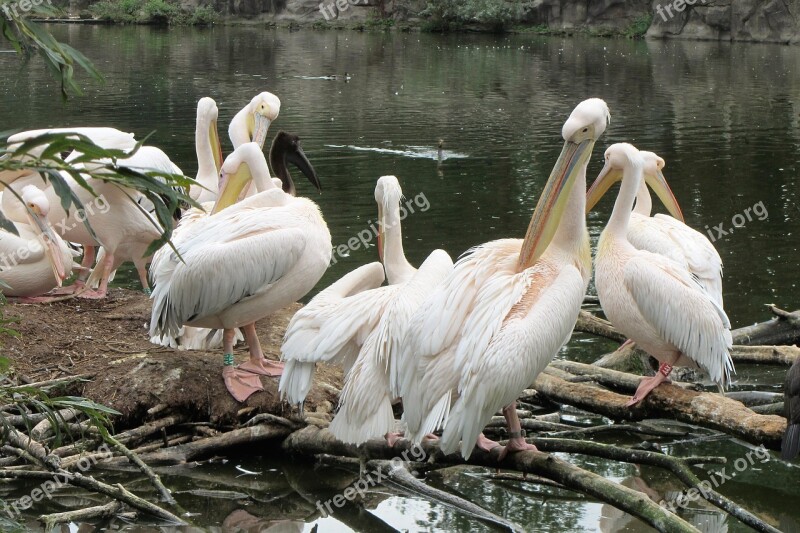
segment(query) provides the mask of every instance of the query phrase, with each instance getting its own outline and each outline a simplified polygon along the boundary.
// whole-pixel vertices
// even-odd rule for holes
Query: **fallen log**
[[[716,393],[695,392],[670,384],[663,384],[658,387],[636,406],[626,407],[629,397],[596,386],[570,382],[543,371],[533,385],[537,391],[555,401],[609,417],[615,420],[639,421],[648,418],[668,418],[717,430],[736,436],[756,445],[763,444],[770,449],[779,449],[782,436],[786,428],[786,420],[779,416],[757,414],[740,403]]]
[[[732,330],[734,344],[749,345],[795,345],[800,344],[800,311],[789,312],[779,309],[773,305],[769,305],[770,310],[775,317],[767,321],[753,325]]]
[[[497,449],[487,453],[479,449],[474,450],[469,459],[465,461],[457,454],[443,455],[436,444],[426,442],[421,446],[430,461],[449,465],[468,464],[493,468],[502,468],[540,475],[605,502],[638,517],[659,531],[680,532],[697,532],[698,530],[674,514],[661,507],[642,494],[547,454],[539,452],[523,452],[508,455],[503,461],[498,461],[499,453]],[[338,442],[329,431],[310,426],[289,435],[284,441],[282,447],[289,454],[311,456],[322,454],[333,454],[350,457],[360,457],[364,455],[369,459],[391,459],[396,457],[420,459],[419,449],[406,440],[399,441],[391,448],[382,440],[372,440],[358,447]]]
[[[791,366],[800,355],[800,349],[796,346],[764,346],[734,345],[731,354],[733,360],[735,364],[767,364]]]
[[[45,525],[45,530],[50,532],[57,524],[68,523],[79,523],[94,519],[107,518],[114,516],[122,510],[123,504],[119,501],[114,500],[105,505],[92,507],[70,511],[39,516],[39,521]]]

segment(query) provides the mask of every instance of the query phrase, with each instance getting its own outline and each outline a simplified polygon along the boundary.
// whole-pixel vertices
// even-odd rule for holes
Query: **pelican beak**
[[[223,161],[221,145],[219,139],[217,125],[217,121],[213,120],[210,125],[209,130],[209,140],[217,172],[219,175]]]
[[[385,231],[385,225],[384,212],[383,208],[380,203],[378,206],[378,229],[377,242],[379,259],[383,263],[384,255]]]
[[[255,113],[251,116],[253,117],[252,132],[252,141],[255,142],[263,149],[264,144],[266,139],[268,130],[271,124],[271,120],[260,113]]]
[[[544,252],[552,240],[564,211],[568,198],[576,179],[585,168],[595,143],[594,139],[587,139],[579,143],[566,141],[559,157],[553,169],[537,204],[520,253],[519,266],[524,269],[532,266]]]
[[[214,207],[211,213],[213,215],[243,199],[246,193],[246,187],[252,179],[252,175],[249,166],[245,163],[241,163],[235,173],[222,172],[220,179],[218,197]]]
[[[667,209],[671,216],[680,221],[684,222],[682,211],[661,170],[657,170],[656,175],[645,175],[645,181],[656,194]]]
[[[60,248],[58,243],[58,239],[51,227],[42,214],[37,211],[33,211],[32,223],[39,230],[40,236],[44,246],[44,251],[50,262],[58,287],[61,287],[63,281],[67,276]]]
[[[603,197],[613,184],[622,180],[623,174],[622,169],[611,166],[607,161],[603,168],[587,192],[586,205],[587,214],[599,201]]]
[[[313,167],[301,147],[298,145],[295,150],[289,151],[286,155],[286,161],[291,163],[297,167],[315,187],[321,193],[321,185],[318,177]]]

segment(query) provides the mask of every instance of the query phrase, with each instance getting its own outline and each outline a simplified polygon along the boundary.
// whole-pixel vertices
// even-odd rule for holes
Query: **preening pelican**
[[[604,131],[610,115],[606,103],[599,99],[590,99],[578,104],[562,128],[565,144],[538,202],[524,240],[505,239],[488,242],[473,249],[457,262],[453,271],[412,318],[403,343],[403,361],[407,361],[402,388],[404,415],[411,438],[417,442],[440,426],[445,425],[440,447],[447,454],[459,448],[464,457],[469,457],[475,444],[486,451],[500,445],[483,437],[482,431],[494,413],[503,408],[509,430],[509,444],[500,454],[535,448],[525,442],[516,412],[516,398],[534,380],[571,336],[591,274],[591,262],[585,218],[585,171],[595,141]]]
[[[434,250],[417,270],[408,262],[403,252],[400,210],[402,191],[396,176],[383,176],[378,181],[375,191],[379,214],[378,248],[383,264],[377,262],[362,266],[342,278],[320,293],[293,317],[287,330],[281,352],[286,366],[280,385],[281,395],[294,404],[302,403],[310,389],[315,365],[319,362],[337,362],[345,368],[345,378],[338,411],[329,429],[341,441],[359,444],[371,438],[390,434],[395,426],[391,400],[399,396],[399,350],[410,316],[452,269],[454,263],[444,250]],[[384,280],[384,268],[389,286],[380,286]]]
[[[19,235],[15,235],[7,231],[0,231],[0,280],[8,287],[2,287],[0,291],[6,296],[31,298],[44,294],[56,287],[61,286],[62,281],[71,274],[73,261],[71,251],[64,241],[55,233],[47,220],[49,205],[46,195],[34,185],[27,185],[21,189],[22,200],[27,208],[25,211],[29,224],[14,223]]]
[[[74,194],[85,207],[80,213],[73,207],[68,215],[64,210],[52,186],[35,173],[19,176],[7,185],[16,188],[31,183],[42,187],[50,204],[48,219],[58,229],[63,239],[84,245],[84,266],[88,268],[94,260],[94,248],[102,245],[104,252],[94,269],[91,284],[98,285],[98,290],[86,290],[81,281],[60,290],[61,293],[81,292],[80,296],[88,298],[101,298],[105,296],[109,278],[114,270],[123,262],[129,260],[135,263],[144,288],[148,288],[145,267],[146,259],[142,257],[152,241],[160,236],[159,226],[155,222],[155,218],[143,212],[135,202],[141,202],[146,199],[135,191],[95,178],[86,178],[98,196],[93,195],[81,186],[68,174],[61,175]],[[118,165],[144,171],[152,169],[172,173],[181,173],[180,169],[171,162],[164,152],[154,146],[143,146],[129,158],[118,161]],[[109,128],[61,128],[43,131],[83,134],[104,148],[128,149],[135,145],[132,135]],[[22,212],[21,207],[12,195],[3,194],[3,211],[13,220],[19,220]],[[34,132],[24,132],[8,138],[11,144],[20,142],[42,131],[38,130]],[[95,234],[95,239],[83,222],[88,222]]]
[[[235,149],[244,144],[252,141],[263,147],[266,139],[268,130],[272,122],[278,117],[281,104],[280,99],[274,94],[267,92],[262,92],[254,97],[251,101],[234,116],[230,123],[228,131],[230,139]]]
[[[217,199],[219,174],[222,161],[222,154],[217,129],[218,108],[214,100],[205,96],[198,101],[196,121],[195,144],[198,168],[195,180],[200,186],[193,185],[190,190],[190,197],[201,204],[208,202],[213,202]]]
[[[161,335],[176,336],[183,325],[225,330],[223,335],[224,361],[223,377],[228,390],[240,402],[262,388],[258,374],[280,376],[282,365],[265,360],[255,329],[256,321],[297,300],[311,290],[326,270],[331,258],[331,237],[317,205],[310,200],[287,195],[270,180],[266,160],[257,143],[248,143],[235,150],[222,165],[220,194],[212,214],[196,221],[178,243],[174,243],[184,262],[171,250],[158,254],[150,269],[155,283],[150,331],[151,336]],[[250,349],[250,360],[237,368],[233,367],[233,331],[242,328]],[[258,193],[235,204],[250,180],[255,182]],[[303,156],[309,179],[316,185],[320,186],[311,166]]]
[[[659,196],[671,214],[677,218],[682,217],[678,205],[662,173],[644,175],[645,160],[633,145],[622,143],[613,145],[605,153],[605,166],[587,193],[587,205],[593,206],[612,184],[621,179],[622,183],[611,217],[599,240],[595,263],[597,292],[606,317],[633,342],[660,362],[659,370],[655,377],[643,378],[628,406],[637,403],[667,378],[674,365],[702,368],[721,389],[728,383],[733,364],[729,353],[732,343],[729,320],[719,303],[692,274],[685,265],[646,250],[637,250],[627,238],[634,201],[644,178]]]

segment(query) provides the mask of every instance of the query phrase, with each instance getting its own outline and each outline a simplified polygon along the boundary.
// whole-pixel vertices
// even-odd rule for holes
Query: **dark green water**
[[[337,246],[367,227],[376,214],[373,191],[378,176],[397,174],[407,197],[421,207],[404,219],[405,252],[415,264],[438,246],[456,256],[471,246],[494,238],[523,236],[540,190],[561,148],[560,125],[578,101],[595,95],[608,101],[613,121],[595,150],[589,172],[591,179],[601,167],[603,149],[622,140],[659,153],[667,162],[665,172],[690,224],[700,231],[745,223],[727,236],[712,232],[725,265],[724,304],[735,327],[766,319],[765,303],[797,309],[798,164],[800,151],[800,48],[773,45],[651,42],[463,35],[372,34],[328,31],[277,31],[252,28],[172,29],[72,25],[51,27],[56,36],[85,52],[106,75],[106,85],[85,82],[86,96],[61,103],[56,85],[36,61],[21,68],[14,54],[0,54],[5,83],[0,86],[0,129],[103,124],[150,137],[190,176],[196,171],[193,138],[196,101],[203,96],[213,96],[220,109],[220,128],[226,154],[230,148],[225,133],[230,118],[257,93],[267,89],[282,98],[281,115],[272,127],[297,133],[323,182],[323,195],[312,195],[308,182],[297,183],[301,194],[310,194],[321,207]],[[242,491],[257,499],[248,503],[187,494],[181,501],[199,524],[217,525],[239,508],[263,519],[256,532],[284,519],[296,521],[288,530],[308,530],[316,518],[313,503],[325,493],[317,477],[328,475],[344,487],[349,481],[340,473],[250,460],[245,467],[263,473],[244,485],[230,465],[200,466],[204,479],[170,477],[174,485]],[[648,528],[601,505],[536,487],[511,492],[477,472],[452,474],[434,482],[454,489],[494,511],[538,531],[643,531]],[[774,460],[749,469],[719,490],[772,518],[797,516],[797,470]],[[377,488],[368,503],[377,518],[400,530],[487,528],[481,524],[438,505]],[[583,465],[612,479],[645,483],[661,495],[678,487],[677,481],[656,470],[589,460]],[[674,445],[680,452],[743,457],[748,450],[736,442],[711,440]],[[318,288],[377,256],[374,247],[360,248],[337,260]],[[354,510],[319,521],[321,531],[382,528]],[[782,379],[782,368],[766,372],[739,367],[738,384],[773,390]],[[585,361],[594,360],[610,346],[592,339],[577,336],[561,355]],[[716,511],[696,506],[687,517],[707,531],[744,530],[733,519],[722,525]],[[596,239],[611,210],[612,200],[605,200],[589,218],[590,231]],[[436,142],[444,140],[445,160],[437,166]],[[319,77],[350,74],[348,82]]]

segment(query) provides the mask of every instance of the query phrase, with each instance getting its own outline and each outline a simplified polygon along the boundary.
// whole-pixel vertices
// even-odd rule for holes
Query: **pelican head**
[[[264,178],[264,182],[269,189],[275,186],[269,178],[269,171],[266,160],[260,146],[253,141],[240,146],[226,158],[221,168],[218,197],[211,214],[215,214],[242,199],[246,193],[246,188],[255,177]]]
[[[197,131],[201,134],[207,134],[211,148],[217,172],[219,172],[222,164],[222,152],[217,129],[218,111],[217,105],[213,99],[209,97],[205,97],[198,100],[196,122],[198,128],[207,128],[207,132]]]
[[[646,183],[656,194],[674,218],[683,221],[682,212],[661,170],[665,164],[663,159],[651,152],[641,152],[629,143],[618,143],[609,147],[605,153],[605,165],[587,192],[586,208],[588,212],[604,195],[614,183],[623,179],[623,170],[632,163],[641,165]]]
[[[384,248],[385,240],[385,233],[387,224],[386,217],[386,213],[399,204],[403,194],[398,179],[392,175],[387,175],[379,178],[376,185],[375,192],[375,199],[378,206],[378,221],[379,225],[378,240],[378,251],[381,262],[383,261],[385,252]]]
[[[241,109],[234,117],[229,126],[229,135],[236,148],[247,142],[253,141],[263,148],[270,125],[278,117],[281,103],[278,97],[268,92],[262,92],[253,98],[248,105]]]
[[[571,192],[578,176],[585,176],[585,170],[594,145],[610,121],[610,113],[607,105],[602,99],[592,98],[582,102],[576,106],[562,128],[562,136],[565,142],[560,155],[551,173],[537,204],[520,253],[519,266],[524,269],[534,264],[546,249],[552,240],[559,224]]]
[[[282,183],[282,188],[285,192],[294,196],[296,192],[295,186],[288,169],[287,163],[291,163],[299,169],[315,187],[321,193],[321,185],[314,169],[300,145],[300,138],[296,135],[283,131],[279,131],[272,143],[270,150],[270,162],[275,173]]]
[[[22,199],[25,205],[30,225],[43,241],[44,249],[52,268],[58,287],[67,276],[57,236],[48,222],[47,217],[50,208],[48,200],[45,194],[35,186],[28,185],[22,188]]]

